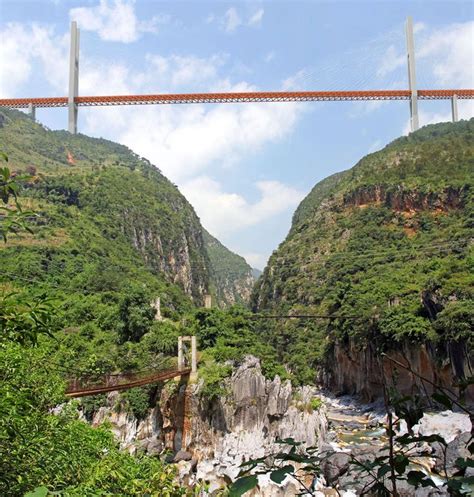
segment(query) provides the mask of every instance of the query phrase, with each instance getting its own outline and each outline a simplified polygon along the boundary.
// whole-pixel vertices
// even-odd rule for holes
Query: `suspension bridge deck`
[[[74,380],[69,383],[66,392],[66,397],[75,398],[88,396],[115,391],[119,391],[164,381],[179,376],[188,376],[191,372],[191,368],[174,368],[160,371],[152,375],[144,376],[130,374],[114,375],[107,375],[100,381],[96,381],[94,384],[79,380]]]

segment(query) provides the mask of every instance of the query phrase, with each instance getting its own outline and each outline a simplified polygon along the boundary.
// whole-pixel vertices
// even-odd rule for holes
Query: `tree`
[[[119,314],[121,322],[119,326],[119,340],[121,344],[127,341],[136,342],[140,341],[143,335],[148,332],[154,320],[155,310],[150,306],[151,297],[144,287],[137,286],[130,287],[126,294],[122,299],[119,305]]]
[[[9,234],[18,232],[20,230],[26,230],[31,231],[26,220],[34,214],[29,211],[23,211],[21,205],[18,200],[18,196],[20,188],[20,182],[30,176],[19,176],[12,174],[9,168],[5,166],[0,168],[0,199],[4,205],[0,205],[0,235],[6,243]],[[8,156],[4,153],[0,151],[0,157],[6,162],[8,162]],[[8,205],[12,199],[15,206]]]

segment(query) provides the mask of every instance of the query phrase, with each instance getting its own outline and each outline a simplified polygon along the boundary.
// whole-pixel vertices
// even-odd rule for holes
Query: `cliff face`
[[[201,397],[201,384],[189,385],[173,383],[163,388],[157,395],[156,406],[145,419],[139,422],[134,418],[123,413],[118,413],[107,407],[101,407],[92,421],[96,424],[108,419],[122,444],[131,450],[142,447],[152,453],[159,453],[165,448],[174,451],[174,460],[178,463],[182,482],[189,485],[200,479],[210,483],[211,491],[236,478],[242,462],[251,458],[261,457],[280,450],[275,438],[291,437],[310,446],[323,443],[326,439],[327,423],[324,408],[313,411],[310,407],[314,392],[310,387],[294,388],[289,381],[281,382],[278,376],[271,381],[265,379],[261,372],[259,361],[249,355],[226,383],[228,395],[210,401]],[[291,496],[297,494],[298,489],[289,483],[279,488],[263,477],[259,489],[252,495],[265,496]],[[109,400],[110,405],[114,404],[113,395]]]
[[[244,258],[230,251],[205,230],[203,232],[204,240],[211,265],[211,279],[217,300],[222,306],[231,305],[238,303],[246,305],[249,301],[253,286],[255,282],[252,269],[247,263]]]
[[[123,146],[106,140],[48,130],[17,111],[1,110],[0,141],[3,149],[9,156],[9,167],[18,174],[29,174],[28,189],[23,192],[24,203],[40,215],[35,221],[36,240],[26,235],[10,241],[1,251],[0,257],[18,257],[25,260],[50,258],[66,267],[72,262],[76,271],[64,275],[69,283],[84,268],[84,264],[97,266],[97,274],[105,268],[113,268],[117,277],[123,277],[139,268],[172,286],[176,285],[181,292],[197,304],[202,304],[204,295],[212,290],[223,304],[248,298],[252,281],[242,275],[248,268],[240,268],[242,274],[234,280],[234,275],[221,261],[226,258],[240,259],[214,239],[219,246],[219,254],[214,254],[208,243],[209,236],[203,228],[193,208],[174,185],[162,175],[159,169]],[[78,264],[77,250],[85,260]]]
[[[401,343],[396,349],[386,350],[386,356],[381,356],[374,345],[369,343],[362,346],[351,339],[347,344],[336,343],[331,349],[327,356],[327,363],[321,375],[320,379],[324,385],[336,394],[357,394],[363,401],[370,402],[383,396],[383,385],[382,372],[388,383],[392,384],[392,379],[396,378],[395,386],[401,395],[431,395],[434,391],[432,383],[453,390],[458,379],[465,378],[474,374],[471,363],[470,352],[465,343],[447,343],[436,346],[433,342],[414,346],[408,342]],[[465,400],[473,402],[474,398],[474,389],[471,385],[466,391],[464,395]],[[426,380],[422,381],[414,375],[422,375]],[[400,366],[400,364],[410,368],[415,374]]]
[[[380,370],[374,369],[381,352],[392,352],[400,359],[400,350],[406,350],[421,372],[451,383],[469,372],[474,323],[473,215],[474,207],[474,120],[466,122],[429,126],[390,144],[381,151],[364,158],[350,170],[331,176],[315,186],[295,212],[290,233],[271,258],[253,293],[252,302],[255,310],[324,316],[316,319],[288,320],[267,327],[267,336],[279,349],[282,358],[304,382],[314,381],[316,370],[324,366],[326,384],[339,390],[363,394],[368,398],[380,394]],[[457,349],[465,350],[456,367],[452,353],[439,354]]]

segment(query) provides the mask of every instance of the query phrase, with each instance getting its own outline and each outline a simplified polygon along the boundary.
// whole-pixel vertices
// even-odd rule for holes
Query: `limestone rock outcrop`
[[[262,373],[259,360],[248,355],[243,362],[226,382],[227,395],[213,400],[205,399],[202,395],[202,382],[189,385],[182,383],[170,383],[158,392],[157,403],[144,420],[139,421],[123,412],[115,413],[111,407],[101,407],[94,417],[93,423],[98,424],[106,419],[112,423],[114,432],[124,447],[135,452],[139,447],[155,454],[157,446],[169,449],[179,460],[179,472],[183,483],[190,484],[194,481],[202,480],[208,482],[212,491],[236,478],[240,470],[240,464],[248,459],[260,457],[281,451],[281,445],[274,442],[278,439],[290,437],[311,446],[325,443],[327,429],[327,422],[324,406],[317,410],[311,409],[311,400],[315,395],[315,389],[308,387],[294,388],[289,381],[283,381],[277,376],[272,380],[265,379]],[[298,488],[288,480],[279,487],[267,478],[261,477],[255,495],[262,496],[289,496],[297,494]],[[118,403],[112,394],[110,406]]]
[[[321,376],[322,383],[330,390],[336,393],[343,394],[358,395],[365,401],[372,401],[383,396],[383,388],[381,370],[382,364],[386,380],[390,381],[396,377],[397,389],[401,392],[406,394],[415,393],[418,387],[419,394],[432,392],[432,386],[424,381],[424,385],[411,373],[390,360],[389,357],[402,364],[407,364],[417,373],[433,383],[450,388],[461,378],[469,376],[472,368],[472,356],[467,347],[460,344],[443,344],[444,349],[428,343],[415,345],[407,342],[401,343],[397,349],[387,350],[383,359],[372,344],[361,344],[351,340],[345,344],[336,343],[327,359],[325,371]],[[471,385],[465,392],[466,400],[474,401],[474,389]]]

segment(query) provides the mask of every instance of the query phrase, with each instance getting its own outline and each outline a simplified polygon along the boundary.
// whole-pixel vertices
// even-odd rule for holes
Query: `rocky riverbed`
[[[363,463],[388,454],[388,442],[386,434],[386,417],[382,403],[359,404],[351,397],[337,398],[323,395],[326,405],[328,421],[328,441],[321,449],[323,453],[330,454],[322,465],[324,477],[319,486],[321,495],[329,495],[336,487],[342,494],[359,495],[371,479],[366,475],[359,475],[354,459]],[[446,457],[440,444],[419,443],[414,450],[424,455],[414,459],[416,463],[409,468],[422,471],[433,480],[439,489],[428,487],[416,489],[400,480],[398,489],[401,497],[413,496],[417,497],[449,495],[443,485],[446,480],[446,476],[451,477],[464,471],[456,463],[456,459],[469,457],[467,445],[471,439],[472,425],[468,414],[443,410],[443,412],[426,412],[419,423],[413,427],[413,436],[439,435],[447,442]],[[406,433],[406,425],[402,424],[399,435]],[[466,475],[474,474],[473,470],[468,467]]]
[[[264,379],[258,359],[248,356],[224,384],[227,395],[210,400],[201,396],[202,382],[189,385],[173,381],[157,392],[155,406],[144,419],[138,420],[120,409],[120,395],[109,394],[108,406],[100,408],[94,415],[93,424],[99,424],[108,419],[123,447],[133,452],[140,450],[162,457],[166,454],[167,460],[176,464],[181,483],[191,486],[200,481],[208,483],[209,496],[236,478],[243,462],[281,451],[282,447],[276,440],[291,437],[309,446],[318,446],[323,459],[321,464],[322,476],[307,481],[318,497],[341,495],[347,497],[359,494],[368,482],[367,476],[358,478],[353,460],[368,461],[387,453],[387,441],[385,433],[386,418],[382,403],[360,404],[351,397],[333,397],[310,387],[295,388],[289,381],[281,381],[278,376],[271,380]],[[467,443],[472,427],[468,415],[447,411],[426,414],[413,432],[420,435],[440,434],[448,442],[446,467],[449,477],[457,473],[456,459],[467,455]],[[248,497],[289,497],[300,494],[301,487],[289,476],[279,485],[272,482],[267,475],[260,475],[258,488],[249,493]],[[432,477],[437,484],[442,485],[444,469],[440,463],[440,447],[429,447],[420,443],[420,451],[430,450],[429,457],[420,458],[418,468]],[[423,488],[414,491],[413,487],[400,483],[400,495],[421,497],[447,494],[442,490]]]

